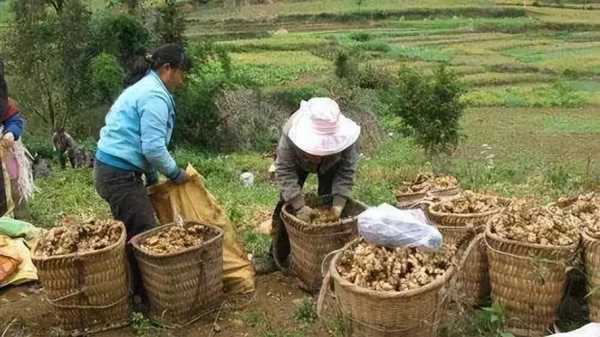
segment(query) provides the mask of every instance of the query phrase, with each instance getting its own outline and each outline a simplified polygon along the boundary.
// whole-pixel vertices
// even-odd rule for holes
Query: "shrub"
[[[121,91],[125,74],[117,58],[111,54],[103,53],[93,58],[91,62],[91,78],[95,95],[100,102],[109,103],[115,99]]]
[[[105,14],[101,14],[95,18],[92,27],[93,36],[92,47],[94,54],[99,54],[103,52],[114,55],[120,62],[124,69],[135,56],[144,54],[150,45],[151,41],[151,34],[144,26],[142,22],[135,16],[123,14],[116,15],[109,12]]]
[[[156,23],[155,29],[160,38],[161,43],[185,43],[184,33],[186,29],[185,19],[182,12],[179,10],[175,0],[165,0],[164,4],[158,8],[159,16]]]
[[[464,110],[464,106],[460,99],[464,92],[463,88],[455,74],[442,65],[434,71],[433,75],[424,75],[412,69],[406,67],[400,70],[398,82],[387,97],[391,100],[391,111],[405,121],[414,131],[416,142],[425,149],[429,155],[452,152],[458,144],[461,135],[459,122]]]
[[[217,97],[226,89],[234,86],[231,76],[231,61],[227,53],[222,49],[210,43],[206,42],[191,46],[188,52],[194,60],[194,68],[189,72],[186,87],[176,93],[177,115],[177,125],[175,129],[174,138],[176,142],[192,145],[207,149],[216,149],[219,145],[219,140],[215,135],[215,131],[222,122],[216,103]]]
[[[354,58],[350,54],[350,53],[344,50],[340,50],[336,54],[334,62],[335,70],[335,74],[339,79],[352,78],[357,73],[358,65]]]

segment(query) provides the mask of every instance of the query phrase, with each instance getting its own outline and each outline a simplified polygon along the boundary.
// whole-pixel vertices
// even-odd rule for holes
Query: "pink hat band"
[[[318,119],[312,119],[312,123],[314,132],[319,135],[335,135],[338,127],[338,118],[334,121],[330,120]]]

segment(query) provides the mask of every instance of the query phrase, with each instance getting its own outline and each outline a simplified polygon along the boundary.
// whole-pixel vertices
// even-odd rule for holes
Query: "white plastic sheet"
[[[443,239],[441,233],[434,227],[429,224],[425,215],[421,209],[399,209],[388,204],[383,204],[379,206],[369,208],[358,216],[358,230],[360,235],[368,242],[377,245],[391,248],[400,247],[418,247],[433,250],[439,249],[442,245]]]
[[[547,337],[600,337],[600,323],[590,323],[580,328],[570,332],[554,334]]]

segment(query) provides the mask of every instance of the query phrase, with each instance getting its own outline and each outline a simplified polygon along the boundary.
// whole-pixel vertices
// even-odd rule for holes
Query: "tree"
[[[81,113],[86,104],[88,95],[87,69],[90,58],[87,51],[87,43],[89,39],[89,23],[91,15],[80,0],[66,0],[54,3],[46,2],[21,1],[15,2],[15,22],[4,36],[5,51],[17,77],[11,84],[11,89],[16,95],[25,111],[30,112],[51,130],[64,126],[72,114]],[[48,6],[55,10],[48,10]]]
[[[459,100],[465,91],[454,73],[449,70],[442,64],[432,75],[425,75],[406,67],[400,70],[398,82],[390,94],[391,111],[403,119],[414,132],[416,142],[424,148],[428,155],[433,156],[444,153],[451,153],[457,146],[461,137],[459,124],[465,105]]]
[[[184,33],[186,28],[185,25],[185,19],[182,14],[178,9],[175,0],[165,0],[165,4],[158,9],[159,15],[155,29],[162,43],[185,43]]]

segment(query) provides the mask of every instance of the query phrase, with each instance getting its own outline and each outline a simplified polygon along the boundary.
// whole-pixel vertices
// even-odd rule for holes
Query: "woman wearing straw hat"
[[[341,114],[338,104],[330,98],[313,98],[308,101],[302,101],[299,109],[288,120],[284,126],[277,150],[276,175],[280,190],[280,199],[273,214],[273,237],[272,250],[274,261],[280,269],[285,269],[290,247],[288,236],[280,215],[283,205],[289,203],[294,209],[298,218],[308,222],[316,215],[316,211],[305,204],[303,186],[309,173],[318,174],[318,195],[333,195],[332,210],[336,216],[340,216],[351,193],[359,155],[357,141],[361,131],[359,126],[353,121]]]

